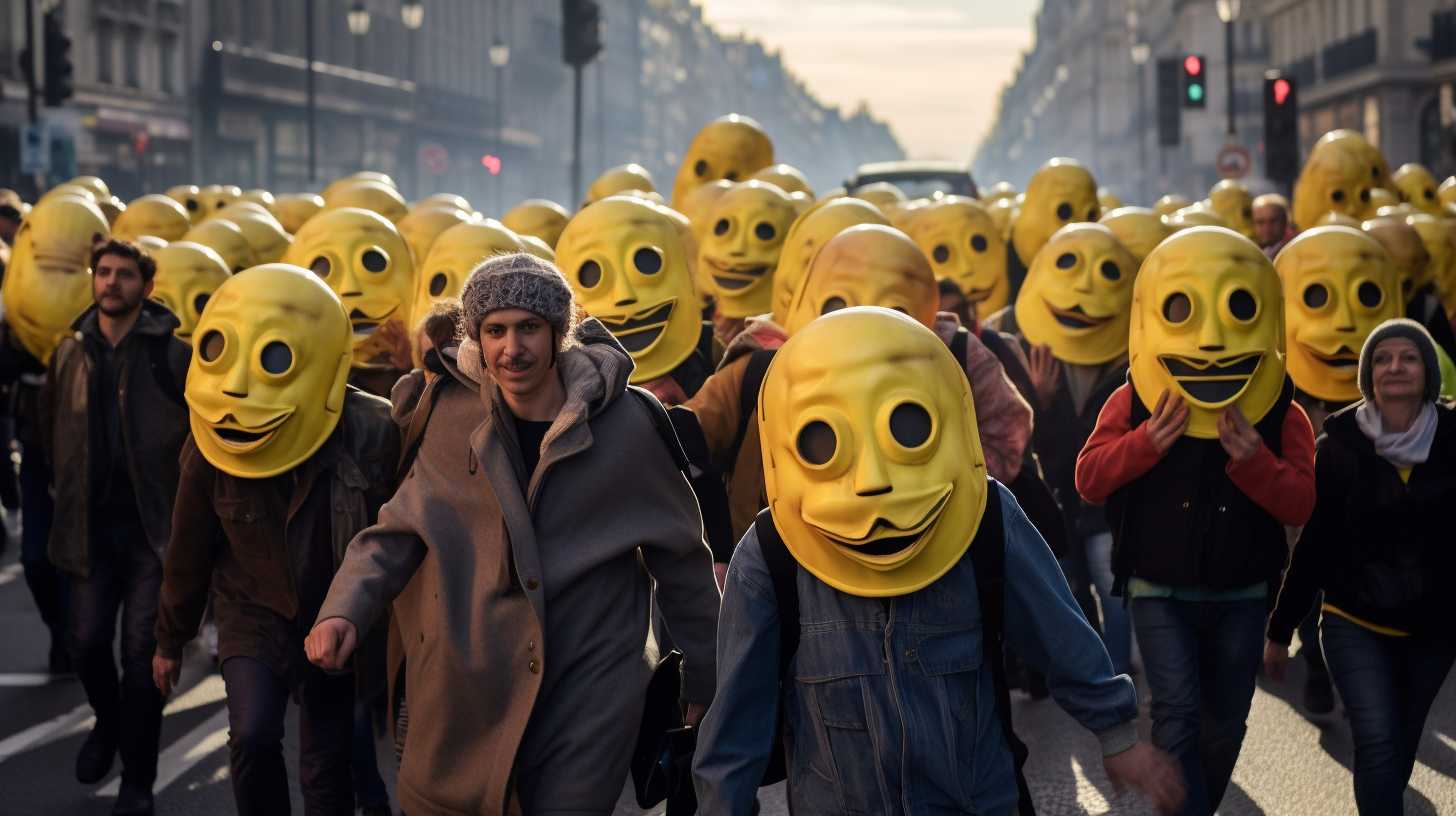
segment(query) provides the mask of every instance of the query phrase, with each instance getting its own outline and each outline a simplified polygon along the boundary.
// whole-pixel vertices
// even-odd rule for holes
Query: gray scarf
[[[1373,442],[1377,454],[1388,461],[1398,469],[1410,468],[1427,460],[1437,427],[1437,412],[1433,403],[1427,401],[1409,428],[1400,432],[1385,431],[1378,408],[1372,402],[1366,401],[1356,409],[1356,421],[1361,431]]]

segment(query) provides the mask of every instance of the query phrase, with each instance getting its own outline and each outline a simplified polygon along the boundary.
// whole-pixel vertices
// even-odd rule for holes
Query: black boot
[[[150,789],[137,786],[132,786],[123,781],[121,785],[117,799],[112,811],[113,816],[153,816],[154,810],[154,804],[153,795]]]
[[[71,655],[64,642],[64,638],[56,634],[52,634],[51,643],[48,655],[48,672],[53,677],[69,677],[75,674]]]
[[[116,736],[111,730],[97,725],[87,737],[78,754],[76,762],[76,779],[83,784],[93,784],[105,778],[111,771],[118,748]]]

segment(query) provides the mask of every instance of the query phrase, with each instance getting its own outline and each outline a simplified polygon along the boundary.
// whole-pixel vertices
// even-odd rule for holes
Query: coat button
[[[906,650],[904,654],[905,658],[912,660],[916,658],[917,654],[915,649],[911,648]]]
[[[422,632],[420,635],[420,642],[423,643],[425,639],[425,638]]]
[[[539,581],[535,578],[528,578],[525,585],[528,590],[535,590],[539,588]]]
[[[1182,502],[1182,507],[1185,511],[1186,510],[1190,508],[1190,502],[1186,501]]]
[[[1219,508],[1219,512],[1223,513],[1227,511],[1226,505],[1225,507],[1221,505]]]
[[[536,646],[535,642],[533,640],[528,642],[527,647],[529,651],[534,651]]]
[[[531,659],[528,664],[529,671],[534,674],[539,673],[539,664],[537,660]]]

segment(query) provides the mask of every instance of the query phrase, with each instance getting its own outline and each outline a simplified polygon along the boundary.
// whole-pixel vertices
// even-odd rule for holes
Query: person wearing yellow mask
[[[1362,229],[1382,244],[1396,265],[1400,289],[1405,303],[1404,316],[1422,324],[1435,340],[1444,371],[1453,370],[1448,362],[1456,352],[1456,332],[1441,302],[1439,291],[1431,266],[1432,254],[1426,245],[1423,234],[1411,222],[1421,223],[1434,242],[1439,242],[1440,231],[1432,228],[1433,223],[1430,217],[1422,215],[1414,218],[1392,215],[1381,215],[1363,222]]]
[[[290,696],[299,702],[303,724],[299,757],[302,796],[309,812],[350,813],[355,808],[349,770],[355,677],[328,675],[309,665],[302,646],[350,540],[372,522],[392,491],[400,440],[386,402],[347,386],[351,357],[351,323],[338,296],[309,270],[285,264],[270,264],[247,269],[219,286],[197,328],[185,389],[192,434],[185,444],[162,586],[152,678],[164,697],[176,687],[184,645],[194,638],[210,596],[219,631],[219,651],[230,719],[231,773],[239,813],[287,813],[290,795],[280,743]]]
[[[155,254],[157,272],[151,297],[169,310],[177,317],[179,324],[174,331],[176,337],[190,343],[193,332],[210,297],[223,282],[232,274],[218,254],[205,245],[179,240],[159,250]]]
[[[554,250],[561,233],[570,219],[570,213],[562,206],[552,201],[544,199],[530,199],[520,203],[505,213],[501,218],[501,222],[508,228],[521,235],[529,235],[539,238]]]
[[[1054,158],[1047,162],[1032,176],[1011,227],[1011,238],[1008,248],[1008,275],[1011,297],[1015,298],[1030,267],[1039,251],[1052,235],[1067,224],[1085,221],[1097,221],[1101,213],[1097,197],[1097,185],[1090,172],[1074,160],[1066,158]]]
[[[774,150],[772,142],[760,124],[752,118],[738,114],[727,114],[711,122],[696,134],[684,155],[675,178],[670,204],[675,208],[681,208],[687,195],[697,187],[720,179],[735,182],[746,181],[756,172],[774,164]]]
[[[1165,810],[1181,803],[1176,771],[1167,757],[1136,738],[1137,697],[1130,679],[1115,674],[1103,648],[1072,599],[1046,546],[1007,489],[988,475],[977,432],[979,407],[958,361],[939,338],[916,318],[884,308],[850,308],[819,317],[782,346],[762,384],[758,423],[768,504],[743,538],[728,573],[721,611],[717,695],[699,733],[693,771],[701,812],[714,816],[749,813],[776,740],[785,740],[790,810],[801,813],[882,811],[892,801],[896,812],[1010,813],[1018,809],[1023,748],[1010,729],[1009,696],[1000,667],[1003,642],[1047,672],[1057,701],[1098,737],[1110,777],[1146,791]],[[976,784],[965,784],[962,769],[977,768]],[[960,716],[975,699],[976,717]]]
[[[1230,229],[1203,227],[1184,230],[1162,243],[1145,261],[1135,282],[1129,345],[1131,377],[1106,402],[1076,464],[1076,487],[1085,503],[1107,505],[1106,519],[1114,533],[1114,595],[1128,599],[1153,703],[1152,741],[1179,761],[1188,795],[1182,814],[1214,813],[1223,798],[1243,741],[1262,649],[1268,594],[1288,555],[1285,527],[1305,524],[1314,506],[1314,433],[1285,373],[1283,313],[1278,275],[1258,247]]]
[[[799,205],[779,188],[766,182],[750,181],[735,185],[715,201],[708,217],[708,227],[701,237],[698,260],[699,272],[711,288],[717,306],[713,318],[717,338],[726,346],[742,331],[747,318],[769,312],[772,306],[773,278],[788,231],[799,214]]]
[[[971,318],[984,319],[1006,306],[1011,285],[1006,275],[1006,245],[998,239],[996,226],[984,207],[973,199],[957,196],[948,196],[924,206],[914,213],[906,231],[932,261],[938,280],[953,282],[961,297],[959,315],[965,323],[971,323]],[[948,305],[942,296],[942,311]]]
[[[1025,397],[1038,417],[1032,442],[1047,481],[1064,513],[1068,546],[1062,555],[1068,580],[1090,621],[1100,621],[1091,597],[1093,585],[1103,599],[1100,624],[1115,668],[1121,673],[1130,670],[1132,642],[1124,607],[1112,601],[1111,534],[1101,511],[1078,500],[1074,476],[1076,454],[1091,433],[1104,401],[1126,378],[1129,310],[1137,261],[1108,228],[1096,223],[1072,224],[1057,231],[1036,257],[1014,304],[991,323],[1016,337],[1028,360]]]

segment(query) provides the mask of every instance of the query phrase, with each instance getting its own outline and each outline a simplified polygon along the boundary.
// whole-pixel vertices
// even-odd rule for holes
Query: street
[[[73,778],[74,757],[92,720],[81,686],[73,680],[50,682],[38,671],[44,664],[46,641],[12,546],[0,562],[0,626],[7,647],[0,651],[0,816],[108,814],[116,789],[116,773],[94,789],[83,788]],[[1352,760],[1349,729],[1339,714],[1308,720],[1297,708],[1303,663],[1295,660],[1292,675],[1282,687],[1262,679],[1254,701],[1249,734],[1220,814],[1226,816],[1354,813],[1349,766]],[[158,814],[209,814],[234,812],[228,767],[226,711],[222,678],[195,648],[189,650],[180,689],[168,703],[164,718],[156,803]],[[1034,702],[1018,692],[1012,696],[1018,730],[1032,753],[1026,769],[1040,814],[1146,813],[1134,797],[1117,794],[1104,775],[1095,739],[1080,728],[1050,700]],[[1408,816],[1456,813],[1456,678],[1449,678],[1430,716],[1405,804]],[[297,718],[293,708],[285,741],[295,812],[303,813],[296,780]],[[781,785],[762,791],[763,814],[786,814]],[[377,745],[386,780],[392,784],[392,755],[382,738]],[[618,814],[636,814],[630,792],[625,791]],[[1139,721],[1146,735],[1146,715]]]

